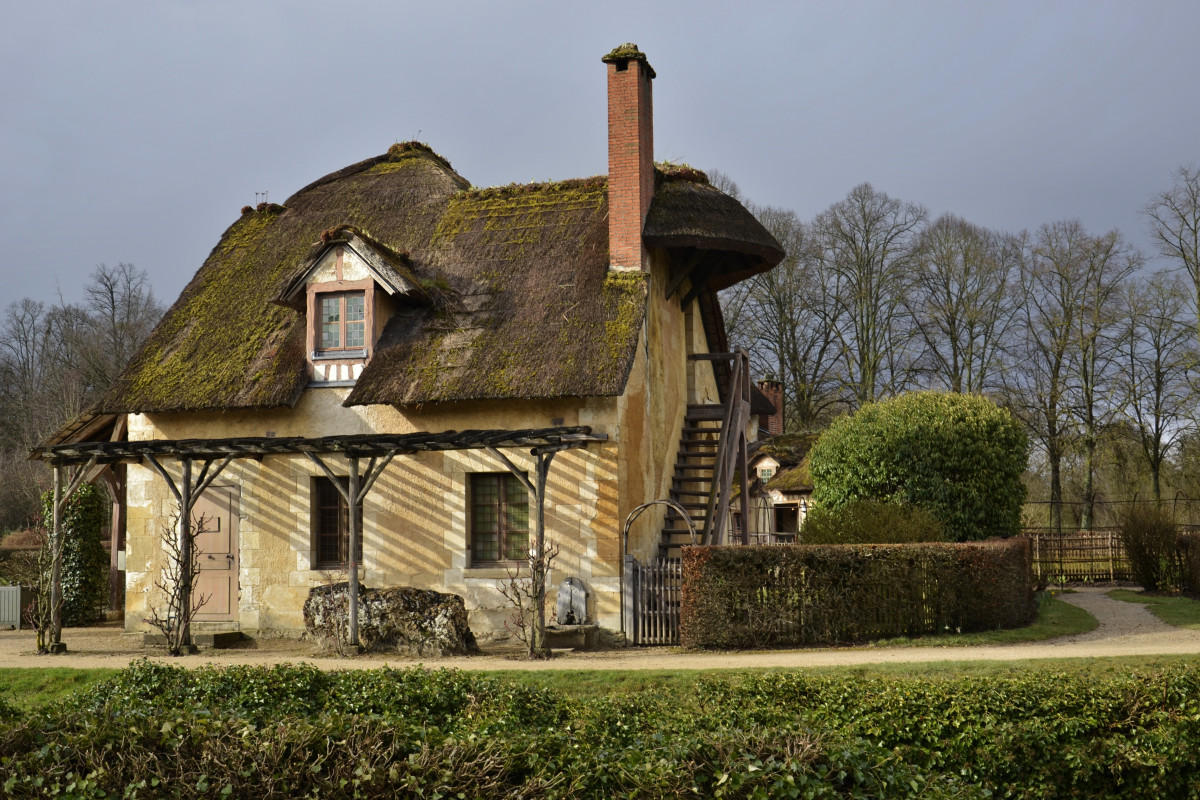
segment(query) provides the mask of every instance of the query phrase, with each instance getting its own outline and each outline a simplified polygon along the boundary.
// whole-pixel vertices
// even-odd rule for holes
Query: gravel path
[[[1094,632],[1035,643],[991,646],[883,648],[865,647],[722,653],[685,653],[666,648],[637,648],[597,653],[565,653],[548,662],[529,662],[507,654],[420,660],[428,666],[447,666],[473,670],[564,669],[667,670],[829,666],[950,661],[1006,661],[1035,659],[1174,654],[1200,654],[1200,632],[1172,627],[1158,620],[1141,604],[1121,602],[1107,597],[1105,588],[1086,587],[1060,598],[1093,614],[1101,623]],[[63,630],[68,653],[56,656],[34,655],[35,635],[29,631],[0,631],[0,667],[121,667],[144,655],[140,635],[125,634],[118,626]],[[284,640],[267,640],[254,643],[253,647],[213,651],[177,660],[159,656],[155,659],[184,665],[217,664],[268,664],[304,660],[327,670],[417,663],[392,656],[366,656],[351,660],[314,656],[310,644]]]

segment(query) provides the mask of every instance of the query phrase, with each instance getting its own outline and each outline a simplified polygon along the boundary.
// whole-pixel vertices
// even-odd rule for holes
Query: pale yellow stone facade
[[[131,440],[332,435],[587,425],[609,441],[557,454],[550,471],[545,505],[547,538],[561,548],[549,579],[552,588],[568,576],[580,577],[590,592],[589,617],[608,629],[620,628],[619,582],[623,552],[622,527],[631,509],[648,500],[669,497],[671,477],[687,402],[717,402],[717,390],[710,361],[690,361],[687,354],[706,350],[704,331],[698,310],[680,311],[678,296],[664,298],[667,264],[654,257],[645,318],[625,391],[618,397],[429,404],[418,409],[341,406],[349,387],[308,388],[293,409],[129,416]],[[505,471],[505,465],[483,450],[397,455],[364,501],[362,582],[371,587],[412,586],[460,594],[467,602],[472,630],[483,640],[502,634],[509,611],[497,587],[507,577],[505,568],[472,566],[469,561],[467,490],[471,473]],[[252,634],[294,635],[304,630],[302,607],[310,589],[332,577],[314,567],[312,485],[321,470],[302,455],[235,460],[216,482],[234,488],[238,501],[238,592],[234,627]],[[159,602],[154,584],[160,566],[162,537],[171,524],[175,502],[163,479],[145,466],[130,465],[127,491],[126,630],[144,630],[148,607]],[[641,516],[629,535],[628,551],[642,559],[656,554],[663,520],[661,506]],[[512,449],[505,455],[532,474],[535,466],[527,449]],[[329,465],[345,475],[345,463],[331,455]],[[178,475],[178,463],[165,464]]]

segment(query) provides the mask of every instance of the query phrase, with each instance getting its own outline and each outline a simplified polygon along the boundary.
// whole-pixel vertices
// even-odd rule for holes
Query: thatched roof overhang
[[[694,272],[693,287],[703,282],[718,291],[756,274],[769,270],[783,259],[785,252],[778,242],[740,202],[708,184],[703,174],[693,170],[660,171],[657,188],[643,229],[643,238],[648,246],[664,248],[683,255],[677,261]]]
[[[80,442],[39,447],[31,451],[31,458],[44,461],[53,466],[72,466],[87,464],[139,463],[148,458],[205,461],[246,458],[259,459],[267,455],[311,454],[316,455],[341,454],[349,458],[367,458],[424,452],[529,447],[533,455],[578,448],[608,440],[607,434],[593,434],[587,425],[553,428],[506,430],[501,429],[391,434],[369,434],[310,438],[302,437],[243,437],[216,439],[119,441]]]

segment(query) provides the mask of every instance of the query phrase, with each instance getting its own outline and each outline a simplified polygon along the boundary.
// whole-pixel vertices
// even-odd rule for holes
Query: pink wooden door
[[[207,600],[194,617],[199,621],[236,620],[238,607],[238,491],[236,487],[210,486],[194,504],[193,517],[203,522],[203,528],[197,539],[197,551],[199,555],[199,571],[195,588],[196,592]]]

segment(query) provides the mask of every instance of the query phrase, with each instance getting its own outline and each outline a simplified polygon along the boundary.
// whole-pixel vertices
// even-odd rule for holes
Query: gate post
[[[622,590],[622,607],[621,611],[627,644],[636,644],[638,640],[637,629],[638,617],[635,607],[637,594],[636,585],[640,579],[637,559],[626,553],[624,561],[624,572],[625,578]]]

